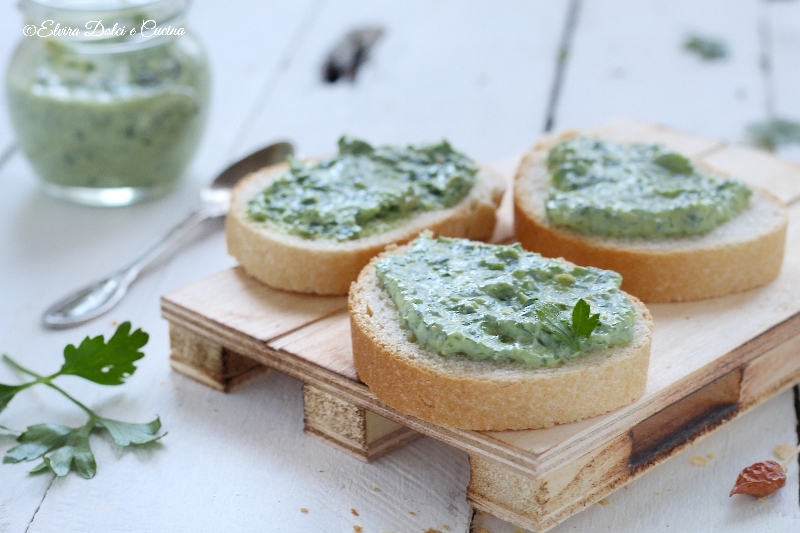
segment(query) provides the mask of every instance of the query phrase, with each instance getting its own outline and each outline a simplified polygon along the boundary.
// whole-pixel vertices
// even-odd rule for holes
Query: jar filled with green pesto
[[[106,206],[125,205],[164,194],[176,186],[198,146],[206,119],[209,100],[209,73],[206,55],[198,39],[186,29],[184,18],[190,0],[21,0],[19,5],[25,17],[22,40],[12,58],[6,77],[7,101],[18,144],[41,179],[47,194],[85,204]]]

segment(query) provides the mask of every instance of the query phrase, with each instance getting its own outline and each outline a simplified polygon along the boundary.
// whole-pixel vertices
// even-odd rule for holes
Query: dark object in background
[[[328,83],[335,83],[343,79],[354,83],[360,66],[366,62],[371,49],[383,34],[383,29],[378,27],[366,27],[351,31],[340,41],[332,49],[324,63],[322,72],[323,80]]]
[[[727,57],[728,51],[725,42],[721,40],[697,35],[691,35],[686,38],[683,46],[686,51],[696,54],[702,59],[706,61],[712,61],[721,60]]]

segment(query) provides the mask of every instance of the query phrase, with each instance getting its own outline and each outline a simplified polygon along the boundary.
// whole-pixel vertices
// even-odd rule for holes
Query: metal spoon
[[[212,183],[201,191],[199,204],[187,217],[131,264],[108,277],[93,283],[62,298],[49,307],[43,314],[42,322],[45,327],[53,329],[64,329],[84,323],[105,313],[115,306],[125,295],[130,285],[146,267],[179,242],[193,229],[205,220],[225,215],[227,213],[233,186],[244,176],[263,167],[284,161],[293,154],[293,146],[286,142],[278,142],[249,155],[223,170]]]

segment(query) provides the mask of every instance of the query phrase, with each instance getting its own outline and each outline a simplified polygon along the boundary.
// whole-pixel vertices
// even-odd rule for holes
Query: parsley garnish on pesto
[[[600,323],[600,317],[599,312],[591,316],[589,304],[581,298],[575,305],[571,314],[571,322],[563,319],[561,310],[555,303],[544,303],[536,307],[536,313],[542,323],[542,327],[575,352],[581,351],[581,339],[587,339]]]
[[[660,145],[650,144],[625,145],[583,137],[577,137],[563,142],[552,149],[547,158],[547,166],[552,175],[552,186],[545,204],[548,218],[554,225],[567,227],[586,234],[617,237],[679,237],[706,233],[742,212],[747,205],[752,192],[741,180],[718,177],[698,171],[689,159]]]
[[[400,318],[419,343],[444,356],[464,355],[477,360],[517,361],[529,367],[555,366],[593,350],[631,342],[637,312],[620,288],[621,276],[614,272],[595,268],[573,267],[560,260],[543,258],[540,254],[524,251],[519,244],[507,246],[485,244],[467,240],[420,236],[405,254],[386,257],[376,264],[376,274],[397,306]]]
[[[339,141],[339,154],[318,162],[291,161],[289,171],[249,201],[248,214],[252,220],[265,223],[281,231],[311,239],[352,240],[391,229],[415,213],[451,207],[468,194],[474,183],[478,168],[476,164],[445,141],[436,144],[374,147],[366,142],[343,136]]]

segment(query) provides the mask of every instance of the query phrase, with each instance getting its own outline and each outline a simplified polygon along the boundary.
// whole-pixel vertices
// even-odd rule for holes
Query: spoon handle
[[[52,329],[64,329],[84,323],[105,313],[114,307],[125,295],[130,285],[146,267],[183,240],[192,230],[205,220],[217,214],[202,204],[194,210],[159,241],[154,244],[128,266],[101,280],[92,283],[60,299],[48,308],[42,315],[42,322],[45,327]]]

